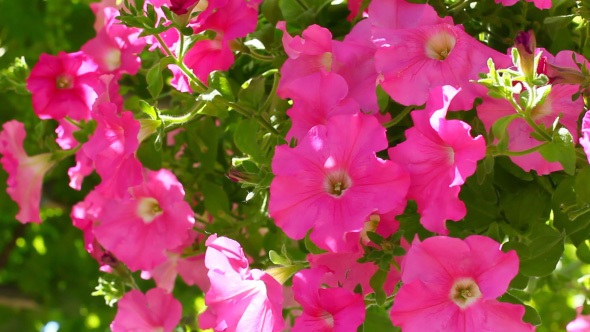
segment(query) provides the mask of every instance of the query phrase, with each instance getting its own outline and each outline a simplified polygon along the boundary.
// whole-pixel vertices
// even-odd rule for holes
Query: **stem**
[[[260,54],[256,52],[251,49],[249,49],[249,52],[242,53],[250,56],[255,59],[262,60],[260,61],[265,61],[269,62],[274,60],[274,57],[272,56],[268,56]]]
[[[275,68],[273,71],[273,76],[274,76],[273,80],[273,84],[270,92],[267,98],[262,107],[259,111],[258,114],[269,109],[271,104],[272,100],[276,94],[276,93],[278,86],[280,76],[280,72],[278,72]],[[265,75],[263,74],[269,73],[267,72],[262,74]]]
[[[280,133],[264,118],[255,111],[233,102],[230,102],[222,98],[218,98],[222,103],[234,109],[234,110],[247,118],[253,118],[257,120],[260,124],[273,134],[280,136]]]
[[[159,34],[154,35],[162,47],[165,51],[165,55],[173,58],[176,64],[190,80],[192,80],[202,90],[196,92],[200,93],[207,90],[207,86],[197,78],[195,74],[185,66],[183,62],[174,56],[174,55],[165,43]]]
[[[318,13],[320,13],[325,7],[331,3],[332,3],[333,0],[328,0],[326,1],[318,7],[317,12]]]
[[[531,127],[538,133],[546,140],[549,142],[553,141],[552,140],[552,137],[540,128],[529,116],[525,116],[524,118],[525,120],[529,125]]]
[[[83,129],[83,127],[79,122],[74,120],[67,116],[63,118],[68,122],[81,129]]]
[[[520,151],[503,151],[505,152],[494,154],[497,155],[516,156],[520,156],[528,154],[536,151],[542,147],[550,143],[548,142],[546,142],[526,150]]]
[[[193,119],[198,113],[201,109],[204,103],[203,101],[198,101],[188,113],[184,115],[180,116],[176,116],[160,115],[160,119],[161,118],[166,129],[170,129],[168,128],[171,127],[183,124]]]
[[[413,110],[414,110],[415,105],[412,105],[405,107],[400,114],[399,114],[390,121],[382,125],[386,128],[389,128],[397,124],[398,123]]]
[[[75,154],[81,149],[83,144],[78,144],[75,148],[67,150],[61,150],[57,151],[52,154],[51,159],[57,162],[58,162],[70,156]]]

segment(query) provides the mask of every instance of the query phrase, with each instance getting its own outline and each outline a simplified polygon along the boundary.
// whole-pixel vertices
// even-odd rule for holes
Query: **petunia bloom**
[[[550,9],[552,5],[552,0],[525,0],[528,2],[534,2],[534,4],[537,8],[542,9]],[[505,6],[511,6],[517,3],[519,1],[517,0],[495,0],[496,3],[500,3]]]
[[[577,315],[576,319],[568,323],[566,327],[567,332],[590,332],[590,316],[586,315],[582,315],[582,307],[579,307],[575,310],[577,311]]]
[[[258,269],[249,270],[249,264],[239,243],[229,238],[212,235],[206,240],[207,250],[205,256],[205,266],[209,269],[208,276],[212,285],[205,295],[205,302],[208,308],[199,318],[200,329],[206,329],[211,328],[215,331],[234,332],[248,331],[257,332],[275,332],[282,331],[285,325],[282,315],[282,304],[283,300],[282,287],[275,279],[268,274]]]
[[[15,218],[22,223],[32,222],[41,223],[39,208],[41,196],[41,189],[45,173],[52,167],[53,163],[51,159],[52,155],[48,153],[32,156],[28,156],[23,147],[23,143],[26,135],[24,124],[14,120],[3,124],[0,134],[0,155],[2,155],[0,161],[8,174],[7,186],[8,184],[7,192],[10,196],[19,206],[19,211]]]
[[[395,162],[379,159],[374,153],[386,148],[388,144],[384,129],[374,117],[362,114],[333,116],[327,124],[313,127],[296,147],[278,146],[272,163],[272,169],[275,176],[271,184],[270,193],[269,211],[276,224],[291,238],[302,239],[312,227],[311,240],[320,247],[334,252],[346,250],[345,233],[361,230],[367,217],[375,211],[386,213],[405,203],[405,197],[409,183],[408,175]]]
[[[443,332],[494,332],[499,331],[530,332],[536,329],[529,324],[521,321],[525,310],[523,306],[500,302],[495,300],[507,291],[509,283],[518,274],[519,260],[514,250],[505,253],[500,250],[500,244],[489,238],[477,235],[472,235],[463,240],[455,238],[440,236],[429,238],[421,242],[416,239],[404,259],[402,267],[402,286],[396,294],[391,314],[392,322],[406,332],[438,331]]]
[[[42,54],[38,62],[33,68],[27,81],[27,88],[32,94],[33,109],[40,119],[62,119],[65,115],[77,120],[88,119],[93,104],[104,88],[99,78],[98,68],[95,62],[83,52],[68,53],[59,52],[57,56]]]
[[[291,331],[296,332],[316,331],[351,332],[357,331],[358,326],[362,324],[365,318],[365,306],[362,294],[356,294],[349,290],[340,287],[330,288],[322,288],[320,281],[324,274],[331,272],[325,267],[322,266],[317,268],[302,270],[296,273],[293,279],[293,289],[295,300],[300,303],[303,309],[303,313],[295,319],[295,323]]]
[[[139,291],[134,289],[125,294],[118,302],[118,309],[114,320],[110,326],[112,332],[134,332],[138,331],[147,332],[171,332],[178,324],[182,316],[182,308],[181,303],[170,294],[165,293],[163,289],[155,288],[149,290],[145,295]]]
[[[466,210],[464,203],[458,199],[460,188],[467,178],[475,172],[477,161],[484,158],[486,150],[486,144],[484,138],[480,135],[474,138],[470,134],[471,127],[463,121],[445,119],[448,107],[458,90],[449,86],[435,88],[431,91],[429,99],[424,110],[418,110],[411,113],[415,126],[405,131],[406,141],[389,149],[390,159],[399,163],[411,174],[411,185],[407,197],[416,201],[418,206],[418,211],[421,215],[420,221],[426,229],[444,235],[448,233],[445,223],[446,219],[459,220],[465,216]]]
[[[128,266],[132,271],[141,270],[150,270],[167,260],[166,251],[177,248],[187,239],[194,223],[194,214],[189,204],[183,200],[185,193],[182,185],[170,171],[163,169],[156,172],[152,171],[148,172],[144,183],[130,189],[130,197],[119,199],[111,199],[105,204],[99,217],[100,222],[93,228],[94,233],[100,244]]]

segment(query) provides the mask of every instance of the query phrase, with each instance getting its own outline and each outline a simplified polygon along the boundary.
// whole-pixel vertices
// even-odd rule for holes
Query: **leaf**
[[[539,150],[541,154],[547,161],[552,162],[558,161],[563,167],[567,174],[574,175],[575,171],[575,163],[576,159],[575,150],[575,146],[573,138],[567,128],[562,127],[553,133],[552,141],[542,146]]]
[[[560,232],[545,224],[534,225],[531,231],[532,242],[528,246],[528,254],[520,257],[521,261],[520,270],[524,275],[531,276],[544,276],[553,272],[564,250],[565,234]]]
[[[273,263],[277,265],[288,266],[292,265],[292,261],[287,257],[280,254],[273,250],[269,250],[269,257],[272,263]]]
[[[283,21],[284,19],[279,4],[280,0],[265,0],[261,6],[261,12],[274,27],[278,21]]]
[[[239,102],[253,109],[258,110],[263,102],[263,97],[265,93],[265,85],[266,77],[260,76],[251,80],[246,88],[242,89],[238,94],[238,98]]]
[[[147,86],[148,90],[154,99],[157,99],[163,88],[163,80],[161,68],[159,62],[153,66],[149,70],[146,76]]]
[[[229,79],[225,76],[226,74],[220,71],[214,71],[209,74],[208,81],[208,86],[213,89],[217,90],[222,97],[228,101],[235,102],[235,97]]]
[[[320,248],[311,241],[309,236],[310,230],[304,239],[304,243],[305,247],[309,253],[316,255],[328,252],[325,250]]]
[[[388,272],[380,269],[378,269],[375,273],[370,280],[370,285],[372,289],[373,289],[375,293],[376,303],[380,306],[384,304],[386,298],[386,294],[383,288],[383,286],[387,278]]]
[[[234,133],[234,141],[236,145],[240,150],[246,154],[250,155],[256,161],[260,163],[264,163],[264,159],[257,139],[259,128],[258,123],[254,118],[247,119],[241,120],[238,124]]]
[[[204,181],[201,190],[204,198],[204,202],[206,210],[214,216],[217,217],[222,217],[225,215],[229,214],[229,201],[227,195],[221,186],[215,183],[207,181]]]
[[[366,309],[366,313],[365,320],[363,326],[365,331],[391,332],[396,332],[400,330],[394,327],[391,321],[390,316],[386,309],[380,306],[375,305],[371,305]]]
[[[154,107],[143,100],[139,100],[139,105],[143,113],[147,114],[151,119],[155,120],[159,119],[159,117]]]
[[[581,205],[586,205],[590,204],[590,167],[586,167],[577,173],[575,179],[575,190],[577,201]]]
[[[522,116],[517,113],[506,116],[499,119],[492,125],[491,132],[498,140],[497,147],[499,152],[503,152],[507,150],[509,141],[509,135],[507,129],[508,125],[515,119]]]

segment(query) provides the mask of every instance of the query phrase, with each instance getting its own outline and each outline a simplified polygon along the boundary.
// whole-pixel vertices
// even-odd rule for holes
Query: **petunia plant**
[[[590,331],[590,115],[587,111],[590,88],[590,5],[587,1],[413,0],[104,0],[71,2],[87,18],[75,22],[89,32],[81,39],[53,39],[38,50],[0,48],[17,59],[0,71],[0,90],[12,109],[0,113],[1,223],[7,230],[0,234],[0,304],[11,308],[0,312],[0,331],[57,330],[268,332],[293,331],[384,331],[421,332]],[[3,285],[20,291],[13,301],[4,301]],[[75,299],[69,289],[85,295]]]

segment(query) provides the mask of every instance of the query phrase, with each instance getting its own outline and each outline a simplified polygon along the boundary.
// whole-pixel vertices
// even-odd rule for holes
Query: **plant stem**
[[[495,154],[497,155],[516,156],[520,156],[528,154],[536,151],[541,148],[541,147],[546,145],[550,143],[549,142],[545,142],[534,147],[526,150],[520,151],[505,151],[501,153]]]
[[[191,81],[192,81],[202,90],[196,92],[201,93],[207,90],[207,86],[197,78],[195,74],[185,66],[183,62],[174,56],[174,55],[165,43],[159,34],[154,35],[162,47],[165,51],[165,55],[173,58],[175,63]]]
[[[267,111],[269,108],[272,101],[272,100],[276,94],[276,93],[278,86],[280,76],[280,72],[279,72],[275,69],[273,69],[273,84],[270,92],[262,107],[258,112],[259,115],[262,111]],[[270,71],[269,71],[262,74],[263,76]]]
[[[410,106],[405,107],[400,114],[399,114],[390,121],[382,125],[386,128],[389,128],[397,124],[398,123],[410,113],[415,107],[414,105],[410,105]]]
[[[222,98],[218,98],[222,103],[232,108],[237,112],[248,118],[254,118],[264,127],[270,132],[275,135],[280,136],[280,133],[264,118],[255,111],[233,102],[228,101]]]

